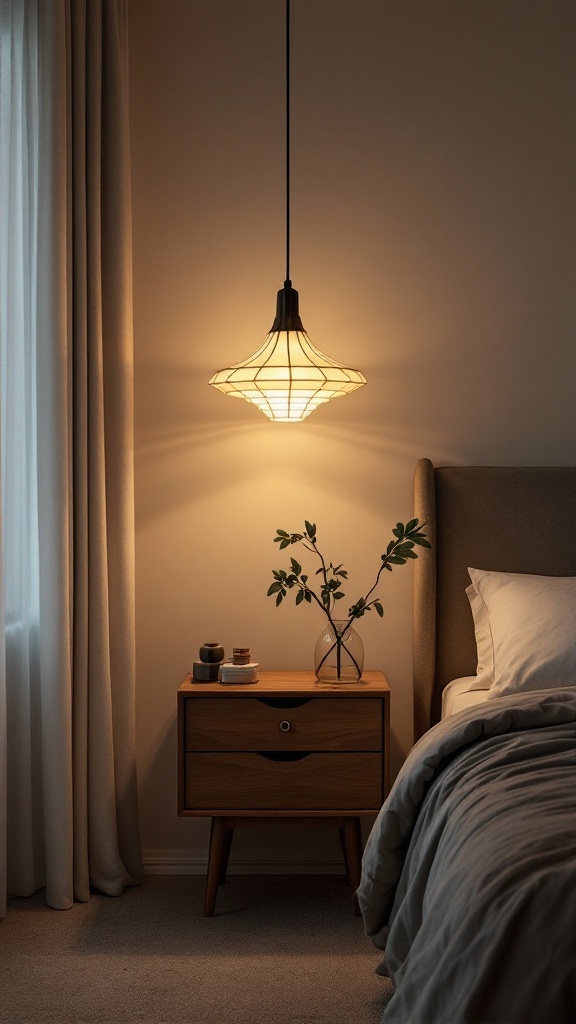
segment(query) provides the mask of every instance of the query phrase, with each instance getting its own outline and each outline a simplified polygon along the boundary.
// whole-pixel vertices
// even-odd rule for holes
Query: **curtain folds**
[[[7,80],[7,25],[10,18],[11,89],[9,109],[3,87],[0,131],[9,117],[13,169],[0,156],[2,222],[0,226],[0,343],[2,354],[3,543],[14,564],[5,564],[6,633],[7,893],[24,896],[45,885],[48,904],[61,910],[89,897],[91,885],[112,896],[142,879],[137,810],[134,720],[134,607],[133,432],[130,179],[127,91],[127,34],[125,0],[2,0],[2,81]],[[23,353],[17,375],[24,391],[16,403],[28,429],[11,444],[14,371],[8,365]],[[32,170],[21,200],[31,208],[24,218],[14,192],[23,150],[27,151]],[[15,58],[19,14],[23,15],[21,43],[24,62]],[[18,102],[18,80],[23,78],[29,93],[25,103]],[[24,258],[14,271],[14,256],[20,244]],[[37,126],[30,127],[29,110],[36,110]],[[13,142],[20,123],[21,152]],[[13,278],[19,277],[17,309]]]

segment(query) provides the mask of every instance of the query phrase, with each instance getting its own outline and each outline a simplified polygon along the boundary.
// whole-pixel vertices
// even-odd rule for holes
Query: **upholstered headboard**
[[[414,485],[414,515],[428,523],[426,531],[432,544],[432,551],[421,549],[414,565],[414,730],[416,739],[440,718],[442,691],[449,681],[460,676],[474,675],[476,670],[476,649],[472,617],[465,589],[469,585],[468,566],[495,571],[527,573],[542,575],[576,575],[576,467],[436,467],[426,458],[417,463]]]

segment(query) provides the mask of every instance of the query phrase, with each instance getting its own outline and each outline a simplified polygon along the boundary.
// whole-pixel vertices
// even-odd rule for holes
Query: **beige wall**
[[[293,2],[293,277],[305,326],[319,348],[364,370],[369,386],[319,410],[301,425],[271,424],[254,407],[227,399],[206,385],[212,372],[253,352],[269,328],[284,274],[283,0],[130,0],[136,365],[138,736],[143,839],[147,860],[161,870],[199,867],[205,858],[207,823],[176,818],[176,689],[204,640],[249,646],[265,667],[310,667],[313,645],[323,623],[310,607],[275,606],[266,594],[272,568],[283,564],[272,540],[277,527],[297,530],[305,517],[315,521],[326,552],[351,570],[347,596],[355,599],[370,586],[393,523],[410,516],[413,465],[424,454],[439,463],[568,464],[576,462],[575,254],[576,247],[575,4],[570,0],[299,0]],[[382,582],[385,620],[361,620],[367,666],[384,669],[392,688],[393,770],[411,743],[411,572],[404,566]],[[276,869],[300,862],[325,866],[338,857],[336,837],[296,831],[239,835],[232,857],[250,867],[266,862]]]

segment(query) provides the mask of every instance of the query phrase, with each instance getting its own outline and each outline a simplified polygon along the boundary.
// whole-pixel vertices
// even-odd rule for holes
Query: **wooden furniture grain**
[[[225,880],[234,828],[265,824],[307,823],[339,828],[348,887],[354,895],[359,883],[362,852],[360,818],[376,816],[388,790],[390,689],[381,671],[368,671],[358,683],[328,685],[319,683],[311,671],[263,671],[257,684],[195,683],[189,674],[178,689],[178,815],[212,817],[204,915],[213,916],[218,888]],[[355,895],[354,910],[360,913]]]

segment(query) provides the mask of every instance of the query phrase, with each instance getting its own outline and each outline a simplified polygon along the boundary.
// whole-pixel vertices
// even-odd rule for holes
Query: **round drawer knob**
[[[281,720],[279,727],[281,731],[286,732],[290,730],[291,728],[291,724],[288,720],[283,720],[282,722]]]

